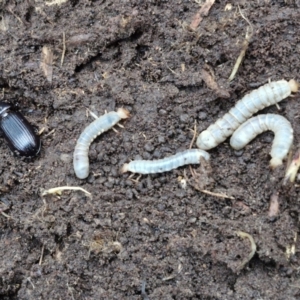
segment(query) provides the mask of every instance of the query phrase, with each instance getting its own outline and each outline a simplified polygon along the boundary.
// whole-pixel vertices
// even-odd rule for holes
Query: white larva
[[[269,83],[246,95],[239,101],[236,104],[230,111],[200,134],[197,140],[197,146],[201,149],[207,150],[215,147],[222,142],[228,137],[243,123],[256,112],[266,107],[277,103],[289,96],[294,92],[298,92],[298,84],[295,80],[291,80],[288,82],[284,80]]]
[[[129,113],[125,108],[120,108],[115,112],[110,112],[98,118],[85,128],[85,129],[81,134],[77,141],[74,152],[73,157],[73,164],[76,176],[81,179],[87,178],[89,174],[89,162],[88,155],[89,147],[92,142],[97,136],[110,129],[122,119],[125,119],[129,117]]]
[[[230,140],[230,144],[234,149],[238,150],[244,147],[252,140],[258,135],[265,131],[269,130],[273,131],[275,135],[272,147],[270,154],[272,158],[270,162],[270,167],[274,168],[282,164],[282,161],[287,155],[293,142],[293,130],[291,125],[289,121],[283,117],[279,115],[273,114],[264,114],[251,118],[240,126],[233,134]]]
[[[210,156],[206,151],[199,149],[189,149],[178,153],[172,156],[161,159],[151,161],[147,160],[136,160],[124,165],[121,170],[122,173],[129,171],[133,173],[146,174],[150,174],[166,172],[175,169],[184,165],[193,164],[200,164],[200,159],[202,156],[205,160],[209,160]]]

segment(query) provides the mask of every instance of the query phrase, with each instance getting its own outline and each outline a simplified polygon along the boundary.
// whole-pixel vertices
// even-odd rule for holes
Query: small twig
[[[32,285],[33,289],[35,289],[35,286],[31,280],[31,278],[29,277],[25,279]]]
[[[229,199],[234,200],[235,200],[235,198],[231,196],[227,196],[226,194],[220,193],[215,193],[207,190],[203,190],[196,188],[197,189],[203,193],[214,196],[221,198]]]
[[[201,189],[195,185],[193,185],[194,188],[199,191],[206,194],[220,198],[235,200],[235,198],[231,196],[227,196],[226,194],[221,193],[217,193],[202,189]],[[195,180],[197,174],[191,167],[190,170]],[[187,179],[186,175],[184,173],[185,178]]]
[[[44,127],[38,131],[38,135],[40,135],[45,131],[46,127]]]
[[[46,137],[54,133],[55,131],[55,129],[52,130],[45,135],[43,136]]]
[[[230,93],[226,90],[222,88],[220,88],[214,77],[207,71],[203,69],[200,74],[201,77],[209,88],[216,92],[217,95],[221,98],[228,98],[230,97]],[[213,74],[213,70],[210,68],[211,73]]]
[[[189,129],[192,131],[193,131],[193,137],[189,147],[189,149],[191,149],[193,144],[195,140],[197,135],[197,130],[196,121],[195,119],[194,130]],[[190,166],[192,165],[189,165],[190,171],[193,177],[195,178],[195,176],[196,176],[192,167]]]
[[[44,251],[44,243],[41,250],[41,255],[39,261],[39,265],[43,264],[42,263]]]
[[[238,58],[236,61],[236,62],[230,75],[228,80],[229,82],[233,80],[237,72],[242,61],[244,57],[249,44],[251,39],[253,35],[253,27],[249,20],[243,15],[239,6],[238,4],[238,6],[240,14],[245,21],[249,24],[250,28],[250,34],[249,32],[249,28],[247,28],[245,39],[242,45],[242,49]]]
[[[10,216],[2,211],[1,210],[1,214],[5,217],[9,219],[13,219],[14,218]]]
[[[66,49],[65,34],[65,32],[63,32],[63,49],[61,59],[61,67],[62,67],[64,60]]]
[[[192,169],[191,165],[189,165],[190,171],[192,175],[193,178],[196,179],[196,172],[195,174],[193,167]],[[185,174],[185,176],[186,176],[186,175]],[[187,180],[187,177],[186,178]]]
[[[206,0],[206,1],[199,10],[194,16],[192,21],[190,25],[190,27],[192,30],[196,30],[203,18],[203,17],[208,15],[209,11],[213,4],[214,4],[215,0]]]
[[[167,65],[165,66],[175,75],[179,75]]]
[[[13,9],[8,9],[9,12],[23,25],[24,25],[24,23],[19,16],[16,15],[12,10]]]

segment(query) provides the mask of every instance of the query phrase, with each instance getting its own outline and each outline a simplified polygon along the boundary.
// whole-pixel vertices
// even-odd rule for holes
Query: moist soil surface
[[[217,1],[202,14],[205,1],[111,1],[32,1],[1,1],[0,44],[0,71],[1,101],[12,102],[41,135],[42,147],[39,155],[29,160],[14,156],[1,136],[0,185],[1,196],[0,235],[0,299],[300,299],[299,181],[283,184],[287,162],[274,170],[269,169],[270,151],[273,139],[273,132],[264,132],[241,151],[234,151],[227,140],[208,152],[212,155],[209,163],[182,167],[166,173],[130,177],[130,173],[119,173],[123,164],[138,158],[150,160],[163,158],[189,148],[193,140],[195,125],[198,134],[225,114],[243,95],[270,81],[299,79],[300,62],[299,45],[300,5],[298,1],[242,1],[234,2]],[[116,127],[118,132],[110,130],[95,139],[89,149],[90,173],[86,180],[76,178],[73,167],[73,151],[79,135],[93,119],[90,112],[99,116],[123,106],[130,112],[131,117],[120,122],[125,128]],[[294,130],[293,154],[298,149],[300,138],[299,93],[281,102],[279,107],[269,106],[258,113],[278,113],[290,121]],[[81,187],[93,196],[77,190],[42,196],[45,190],[61,186]],[[234,79],[228,83],[228,78],[241,51],[249,41],[245,56]]]

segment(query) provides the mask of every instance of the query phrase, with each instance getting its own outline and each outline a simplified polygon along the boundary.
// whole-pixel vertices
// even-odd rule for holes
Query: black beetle
[[[14,110],[12,104],[0,102],[0,128],[2,131],[10,149],[12,150],[14,154],[22,156],[31,157],[36,155],[40,152],[41,144],[40,137],[36,134],[34,129],[31,125],[20,112]]]

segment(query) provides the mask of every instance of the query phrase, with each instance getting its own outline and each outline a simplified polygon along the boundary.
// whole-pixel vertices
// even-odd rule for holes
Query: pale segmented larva
[[[85,128],[85,129],[81,134],[79,138],[75,147],[73,158],[73,164],[76,176],[81,179],[88,177],[89,173],[89,162],[88,155],[89,147],[93,140],[99,135],[113,127],[117,123],[121,120],[129,117],[129,113],[125,108],[120,108],[115,112],[110,112],[98,118]]]
[[[210,155],[206,151],[199,149],[189,149],[178,153],[172,156],[161,159],[151,161],[147,160],[136,160],[124,165],[121,170],[122,173],[129,171],[134,173],[145,174],[150,174],[166,172],[188,164],[200,164],[200,159],[202,156],[205,160],[209,160]]]
[[[265,114],[263,115],[259,115],[250,119],[241,125],[233,134],[230,140],[230,144],[234,149],[238,150],[244,147],[259,134],[265,131],[269,130],[273,131],[275,135],[272,147],[270,154],[272,158],[270,162],[270,167],[274,168],[282,164],[282,161],[287,155],[293,142],[293,130],[291,125],[289,121],[283,117],[279,115],[273,114]]]
[[[207,150],[215,147],[222,142],[228,137],[243,123],[250,117],[259,110],[263,109],[263,108],[277,103],[289,96],[294,92],[298,92],[298,83],[294,80],[287,81],[281,80],[282,81],[273,82],[266,84],[246,95],[239,101],[236,104],[230,111],[200,134],[197,140],[197,146],[201,149]]]

